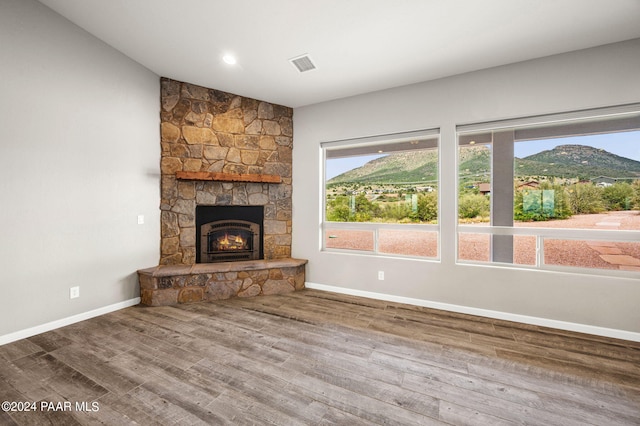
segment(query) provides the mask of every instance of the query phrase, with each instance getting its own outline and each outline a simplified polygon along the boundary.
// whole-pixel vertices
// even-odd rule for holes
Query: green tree
[[[524,209],[524,195],[525,191],[521,190],[516,190],[514,194],[514,220],[532,220],[530,214],[528,217]]]
[[[327,209],[326,216],[328,221],[344,222],[348,222],[351,214],[349,204],[349,197],[342,195],[336,196],[336,198],[327,202]]]
[[[365,194],[358,194],[355,199],[355,221],[360,222],[364,222],[371,221],[373,217],[378,216],[380,208],[366,198]]]
[[[426,222],[436,220],[438,216],[438,196],[437,191],[433,191],[425,194],[423,193],[418,195],[417,210],[415,215],[418,220]]]

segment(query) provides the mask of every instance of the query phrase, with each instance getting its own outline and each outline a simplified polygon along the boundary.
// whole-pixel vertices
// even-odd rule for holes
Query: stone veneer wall
[[[264,258],[268,260],[291,257],[291,219],[293,110],[289,108],[173,80],[161,78],[161,265],[195,264],[195,205],[264,206]],[[279,184],[176,180],[176,171],[200,171],[280,175],[283,180]]]

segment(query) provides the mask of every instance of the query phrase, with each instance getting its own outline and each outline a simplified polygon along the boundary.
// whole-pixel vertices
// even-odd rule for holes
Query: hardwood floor
[[[191,424],[363,425],[378,424],[423,425],[435,424],[476,425],[528,424],[533,425],[640,425],[640,344],[417,307],[311,290],[291,294],[164,307],[132,307],[0,347],[0,401],[35,402],[35,411],[0,412],[0,424],[39,425],[109,424]]]

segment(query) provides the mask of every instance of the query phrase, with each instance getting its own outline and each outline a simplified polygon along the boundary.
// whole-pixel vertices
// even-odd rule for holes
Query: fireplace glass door
[[[200,258],[203,263],[243,260],[252,260],[259,259],[259,246],[258,248],[260,225],[251,222],[239,220],[221,220],[202,225],[200,229],[200,247],[201,249]]]

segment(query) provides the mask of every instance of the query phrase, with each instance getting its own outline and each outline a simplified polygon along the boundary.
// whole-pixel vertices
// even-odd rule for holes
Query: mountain
[[[560,145],[550,150],[547,150],[516,160],[516,175],[523,176],[539,175],[544,176],[567,177],[579,177],[583,179],[589,179],[601,176],[607,176],[616,178],[631,177],[640,177],[640,162],[613,154],[605,150],[583,145]]]
[[[640,162],[613,154],[604,150],[582,145],[560,145],[555,148],[515,160],[515,176],[541,176],[575,178],[587,180],[600,176],[605,176],[617,178],[626,177],[640,178]],[[416,183],[437,180],[438,156],[434,150],[395,153],[375,159],[358,168],[348,171],[329,180],[327,184],[354,183]],[[487,180],[490,172],[491,151],[485,146],[467,146],[460,151],[459,159],[461,176],[474,180]]]
[[[491,171],[491,151],[487,146],[483,145],[477,146],[466,146],[459,151],[459,171],[461,178],[469,178],[472,180],[483,180],[488,181]]]
[[[339,175],[329,180],[328,184],[357,182],[360,183],[403,183],[427,181],[437,179],[438,156],[436,150],[426,150],[424,151],[402,152],[387,155],[371,161],[362,166]]]

